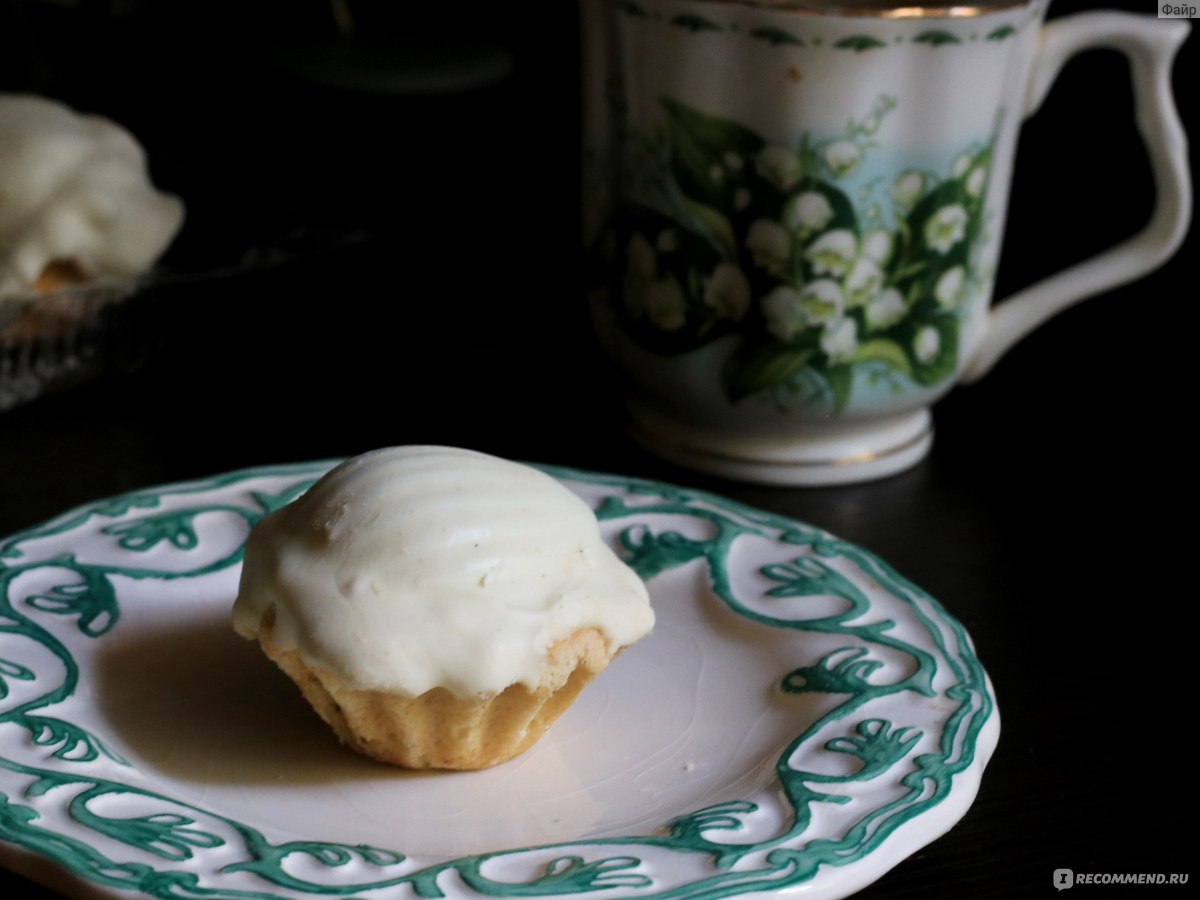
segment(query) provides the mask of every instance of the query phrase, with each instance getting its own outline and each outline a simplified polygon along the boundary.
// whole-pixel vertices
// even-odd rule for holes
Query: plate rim
[[[763,510],[707,491],[678,487],[654,480],[595,472],[560,466],[538,466],[550,475],[566,482],[575,482],[612,489],[633,496],[657,496],[691,510],[694,503],[728,512],[767,527],[778,528],[782,532],[799,529],[828,549],[849,549],[879,568],[878,573],[929,605],[932,611],[960,635],[967,653],[978,667],[983,683],[984,711],[970,748],[972,759],[957,773],[952,775],[946,793],[933,807],[950,815],[930,817],[918,813],[914,818],[925,826],[919,835],[887,843],[886,838],[855,862],[868,861],[872,865],[840,870],[844,873],[838,880],[846,891],[832,890],[820,896],[841,896],[875,880],[896,864],[952,827],[969,807],[977,791],[982,772],[994,751],[999,731],[999,720],[993,688],[977,657],[965,628],[925,591],[905,578],[868,550],[838,539],[820,529],[784,515]],[[0,625],[6,616],[4,609],[9,603],[7,573],[14,548],[33,537],[54,533],[68,533],[107,511],[121,510],[111,517],[118,523],[133,510],[144,507],[151,498],[232,489],[258,478],[297,478],[290,488],[309,483],[340,460],[325,459],[313,461],[248,467],[205,477],[129,491],[104,499],[82,504],[42,523],[0,540],[0,584],[5,592],[0,597]],[[302,896],[367,891],[398,883],[413,883],[424,872],[433,871],[432,877],[421,882],[417,889],[419,896],[432,895],[438,888],[437,879],[441,873],[466,860],[474,860],[477,875],[485,862],[510,855],[540,851],[566,851],[574,848],[640,846],[644,835],[557,842],[534,848],[505,849],[442,862],[379,884],[376,888],[364,883],[340,888],[315,887],[311,890],[279,893],[261,893],[254,896]],[[629,869],[628,859],[619,857],[588,863],[579,858],[558,857],[547,865],[545,875],[579,876],[585,892],[601,887],[631,890],[631,896],[685,896],[671,891],[666,894],[649,890],[653,883]],[[736,818],[738,810],[706,808],[686,813],[664,826],[689,825],[711,852],[714,842],[703,839],[703,832],[714,828],[741,827]],[[59,857],[33,854],[34,867],[40,871],[39,861],[49,861],[54,868],[85,887],[88,896],[111,896],[128,891],[128,886],[107,887],[89,878],[88,873],[65,862]],[[613,504],[614,496],[607,496],[595,509],[599,520],[620,518],[624,514],[636,517],[640,513],[644,516],[645,506]],[[748,893],[733,878],[706,888],[685,892],[688,897],[716,897]],[[8,862],[3,851],[16,850],[16,857],[30,854],[28,848],[12,840],[10,824],[0,815],[0,861]],[[508,885],[490,881],[491,886],[502,889],[469,894],[473,896],[506,896],[510,894],[503,887],[527,888],[530,883]],[[632,542],[628,529],[620,536],[627,556],[647,550],[644,536],[642,546]],[[812,875],[786,886],[813,887]],[[643,576],[658,563],[652,561],[647,569],[644,553],[641,567],[633,565]],[[240,559],[240,545],[238,551],[223,562],[230,566]],[[755,891],[776,889],[768,883],[749,886]],[[0,806],[12,804],[12,800],[0,790]],[[18,858],[14,858],[14,871],[29,867]],[[5,774],[7,759],[0,757],[0,775]],[[573,890],[552,896],[577,896],[579,892]],[[0,717],[0,724],[9,724],[6,710]],[[942,802],[951,796],[958,808]],[[635,870],[642,861],[631,857]],[[894,830],[902,830],[907,820],[899,823]],[[386,865],[401,861],[382,859]],[[780,760],[780,767],[789,753],[785,752]],[[164,795],[165,801],[180,803]],[[165,896],[144,891],[149,896]],[[683,515],[678,508],[671,514]],[[695,818],[707,814],[708,820]],[[309,852],[302,849],[288,852]],[[697,887],[697,883],[682,886]]]

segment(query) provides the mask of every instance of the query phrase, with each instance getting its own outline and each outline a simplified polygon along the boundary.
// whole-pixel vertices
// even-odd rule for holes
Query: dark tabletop
[[[19,42],[3,29],[10,86],[56,92],[82,106],[106,101],[152,147],[157,180],[189,200],[189,224],[165,264],[178,278],[151,290],[129,312],[134,346],[118,348],[105,376],[0,415],[0,534],[10,534],[87,501],[142,487],[262,464],[336,457],[401,443],[455,443],[518,459],[652,478],[708,490],[815,524],[877,553],[943,603],[968,629],[995,685],[1003,725],[977,801],[960,824],[862,893],[863,897],[1050,896],[1052,871],[1188,873],[1183,821],[1194,800],[1187,631],[1197,590],[1192,578],[1194,398],[1193,247],[1153,276],[1069,310],[1013,350],[982,383],[958,389],[936,407],[933,454],[912,471],[872,484],[790,491],[721,481],[660,463],[627,440],[613,377],[592,343],[578,291],[575,59],[571,11],[545,12],[562,41],[530,40],[521,26],[479,3],[476,54],[490,59],[490,84],[431,95],[370,94],[312,83],[261,58],[267,27],[251,18],[235,40],[210,23],[205,53],[154,17],[113,22],[106,67],[99,67],[94,47],[46,42],[46,18],[63,8],[12,2],[2,8],[26,29]],[[1099,52],[1070,66],[1042,112],[1025,126],[999,296],[1123,238],[1145,219],[1153,191],[1130,118],[1122,61]],[[1190,123],[1195,86],[1191,41],[1176,77]],[[0,896],[56,896],[11,875],[0,873]],[[247,248],[274,253],[275,265],[245,265]],[[1130,889],[1089,887],[1097,896],[1129,895]],[[203,64],[204,87],[182,71]],[[169,87],[145,77],[160,68]]]

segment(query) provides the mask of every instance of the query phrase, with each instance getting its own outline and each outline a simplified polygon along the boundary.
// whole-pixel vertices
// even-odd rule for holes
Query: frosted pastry
[[[57,102],[30,95],[0,94],[0,298],[49,292],[74,283],[136,277],[149,270],[173,239],[183,220],[183,203],[177,198],[156,190],[150,182],[143,149],[127,131],[104,117],[79,114]]]
[[[232,621],[239,635],[258,640],[266,654],[297,682],[307,699],[345,743],[376,759],[416,768],[483,768],[510,758],[530,747],[620,650],[649,633],[655,621],[644,584],[604,543],[592,510],[555,479],[535,469],[468,450],[417,446],[382,449],[340,464],[292,504],[267,516],[250,535]]]

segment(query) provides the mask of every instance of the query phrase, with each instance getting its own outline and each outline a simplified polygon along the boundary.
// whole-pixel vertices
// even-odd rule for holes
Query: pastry
[[[177,198],[154,189],[150,181],[144,152],[136,140],[124,129],[104,117],[79,114],[59,102],[32,95],[0,93],[0,299],[48,293],[75,284],[135,278],[150,269],[175,236],[183,219],[183,203]]]
[[[250,534],[233,619],[238,634],[258,641],[266,654],[291,678],[344,743],[373,758],[413,768],[478,769],[501,763],[530,747],[618,652],[650,632],[654,619],[644,584],[604,543],[592,510],[559,482],[537,469],[468,450],[410,445],[368,453],[337,466],[294,503],[267,516]]]
[[[184,217],[180,199],[158,191],[151,185],[142,148],[129,133],[106,118],[79,114],[58,102],[31,95],[0,93],[0,412],[48,391],[72,385],[122,362],[121,349],[135,345],[123,311],[144,277],[174,238]]]

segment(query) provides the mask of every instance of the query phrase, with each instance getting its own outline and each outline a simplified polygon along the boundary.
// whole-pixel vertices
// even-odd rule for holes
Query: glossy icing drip
[[[0,95],[0,297],[37,293],[43,273],[56,266],[75,270],[88,279],[127,278],[145,273],[165,250],[183,220],[183,205],[178,198],[158,191],[150,183],[144,151],[127,131],[104,117],[78,114],[64,105],[34,95]]]
[[[460,696],[493,693],[518,682],[537,687],[548,647],[580,628],[596,627],[606,635],[613,652],[650,632],[654,619],[643,583],[602,540],[592,509],[557,481],[536,469],[467,450],[422,446],[384,449],[358,457],[334,469],[297,501],[265,518],[249,538],[234,619],[238,633],[254,638],[265,615],[274,608],[276,638],[299,650],[308,662],[337,673],[352,686],[418,695],[440,684]]]

